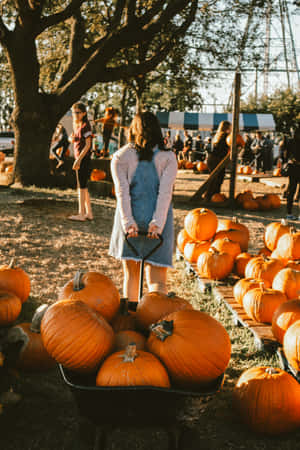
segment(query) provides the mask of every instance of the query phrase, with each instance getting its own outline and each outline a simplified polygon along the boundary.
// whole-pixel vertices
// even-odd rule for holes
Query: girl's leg
[[[90,198],[89,193],[87,188],[81,190],[84,192],[84,213],[85,217],[91,220],[93,219],[93,215],[92,211]]]
[[[146,274],[146,279],[148,287],[149,292],[157,291],[165,293],[167,293],[167,288],[166,284],[167,280],[167,268],[165,267],[160,267],[149,264],[148,263],[145,270]]]
[[[123,286],[123,296],[131,301],[137,302],[139,295],[139,282],[140,266],[140,262],[132,260],[122,260],[123,266],[124,277]]]

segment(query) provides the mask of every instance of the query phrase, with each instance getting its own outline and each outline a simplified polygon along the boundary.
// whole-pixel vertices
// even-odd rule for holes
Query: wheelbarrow
[[[96,427],[95,432],[94,450],[105,450],[107,443],[107,434],[111,429],[127,427],[134,428],[163,428],[168,432],[169,442],[168,450],[178,450],[181,427],[178,420],[188,399],[198,399],[211,396],[221,389],[224,381],[224,373],[203,390],[193,391],[171,388],[162,388],[149,386],[103,387],[95,386],[95,374],[87,376],[69,371],[59,364],[59,368],[63,380],[73,395],[81,417],[86,419]],[[126,235],[126,241],[137,256],[141,258],[139,295],[141,299],[143,289],[144,262],[162,245],[163,238],[159,235],[159,241],[147,255],[141,256]],[[129,302],[129,309],[135,310],[137,302]]]

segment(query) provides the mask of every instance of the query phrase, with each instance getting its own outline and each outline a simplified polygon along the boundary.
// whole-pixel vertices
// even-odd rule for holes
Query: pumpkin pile
[[[212,385],[225,370],[230,360],[231,346],[229,337],[224,327],[213,318],[203,312],[195,311],[190,303],[172,293],[150,292],[144,295],[136,307],[136,312],[129,311],[128,299],[120,299],[116,288],[108,277],[97,272],[79,273],[61,289],[60,299],[46,310],[41,323],[41,334],[45,348],[52,358],[69,370],[84,374],[95,374],[95,385],[100,386],[153,386],[167,388],[171,386],[188,389],[200,390]]]
[[[280,197],[276,194],[266,194],[262,196],[258,196],[254,197],[252,191],[248,190],[240,193],[236,196],[236,201],[238,206],[243,209],[248,210],[268,210],[277,209],[281,207],[281,202]]]
[[[233,270],[239,274],[243,271],[243,267],[251,256],[247,252],[249,240],[249,231],[247,227],[239,222],[234,218],[231,220],[219,220],[214,212],[205,208],[198,208],[189,212],[186,216],[184,222],[184,227],[179,233],[177,237],[177,248],[184,257],[185,260],[194,266],[196,271],[200,277],[215,280],[225,279]]]

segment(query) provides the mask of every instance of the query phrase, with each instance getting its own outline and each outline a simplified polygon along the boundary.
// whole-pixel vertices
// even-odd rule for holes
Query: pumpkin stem
[[[13,257],[10,262],[8,266],[9,269],[12,269],[14,266],[15,261],[15,257]]]
[[[272,375],[280,373],[280,369],[272,367],[267,367],[265,370],[265,371],[267,374]]]
[[[119,308],[120,315],[125,316],[131,315],[130,314],[128,310],[128,298],[121,298],[120,301],[120,310]]]
[[[287,226],[288,224],[287,220],[283,218],[282,220],[281,218],[281,223],[283,226]]]
[[[176,295],[177,294],[173,291],[169,291],[171,292],[168,292],[167,297],[170,298],[174,298]]]
[[[35,333],[40,333],[40,330],[41,322],[45,313],[49,306],[50,305],[44,304],[43,304],[37,308],[33,316],[30,327],[30,331],[34,332]]]
[[[170,321],[164,320],[156,324],[154,324],[150,326],[150,330],[154,333],[156,337],[162,341],[164,341],[167,337],[172,335],[173,333],[174,325],[173,320]]]
[[[136,343],[130,343],[126,348],[124,354],[122,355],[123,361],[124,362],[134,362],[134,361],[138,356],[138,354],[136,350]]]
[[[73,282],[73,290],[75,291],[79,291],[83,289],[85,287],[83,281],[82,283],[82,278],[84,274],[84,272],[80,270],[75,273],[75,274]]]

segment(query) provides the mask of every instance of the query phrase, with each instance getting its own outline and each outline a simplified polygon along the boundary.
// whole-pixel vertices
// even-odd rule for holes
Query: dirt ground
[[[35,308],[42,303],[56,301],[59,289],[71,278],[78,269],[99,271],[111,277],[121,292],[122,284],[121,264],[107,255],[116,202],[111,198],[92,198],[95,221],[82,223],[69,222],[66,217],[75,212],[77,204],[75,191],[70,190],[62,191],[26,189],[15,186],[9,189],[0,189],[0,229],[1,233],[0,264],[6,264],[12,257],[16,257],[16,264],[26,270],[30,277],[32,284],[30,299],[24,304],[19,321],[30,319]],[[231,365],[228,369],[223,389],[217,394],[205,400],[188,400],[186,408],[181,411],[181,422],[185,427],[181,442],[181,449],[296,449],[299,444],[300,432],[278,438],[268,438],[254,435],[241,425],[231,406],[231,390],[240,372],[250,365],[275,363],[275,355],[265,355],[257,352],[247,331],[234,329],[230,315],[210,299],[205,298],[198,293],[196,281],[188,278],[181,262],[174,262],[174,268],[169,271],[169,286],[172,291],[175,285],[177,293],[203,308],[210,302],[209,311],[221,320],[230,333],[233,348]],[[17,372],[3,377],[0,382],[2,386],[11,387],[23,397],[17,405],[4,407],[0,420],[0,448],[7,450],[69,450],[76,448],[78,425],[82,424],[92,442],[92,434],[87,423],[80,419],[73,397],[62,380],[57,368],[48,373],[33,373]],[[107,450],[143,450],[157,448],[165,450],[168,444],[166,431],[162,429],[124,429],[117,427],[108,435]],[[250,251],[254,251],[263,246],[262,237],[266,223],[286,216],[285,204],[278,210],[267,212],[233,211],[220,208],[214,210],[220,218],[239,216],[250,229],[251,238]],[[182,171],[178,175],[174,196],[174,205],[176,234],[182,228],[184,217],[193,206],[188,200],[205,176]],[[282,192],[282,187],[266,186],[261,183],[237,182],[237,192],[249,188],[258,195],[268,192]],[[224,192],[228,191],[228,181],[224,182]],[[99,408],[105,408],[106,404],[99,404]],[[93,448],[91,443],[84,448]]]

